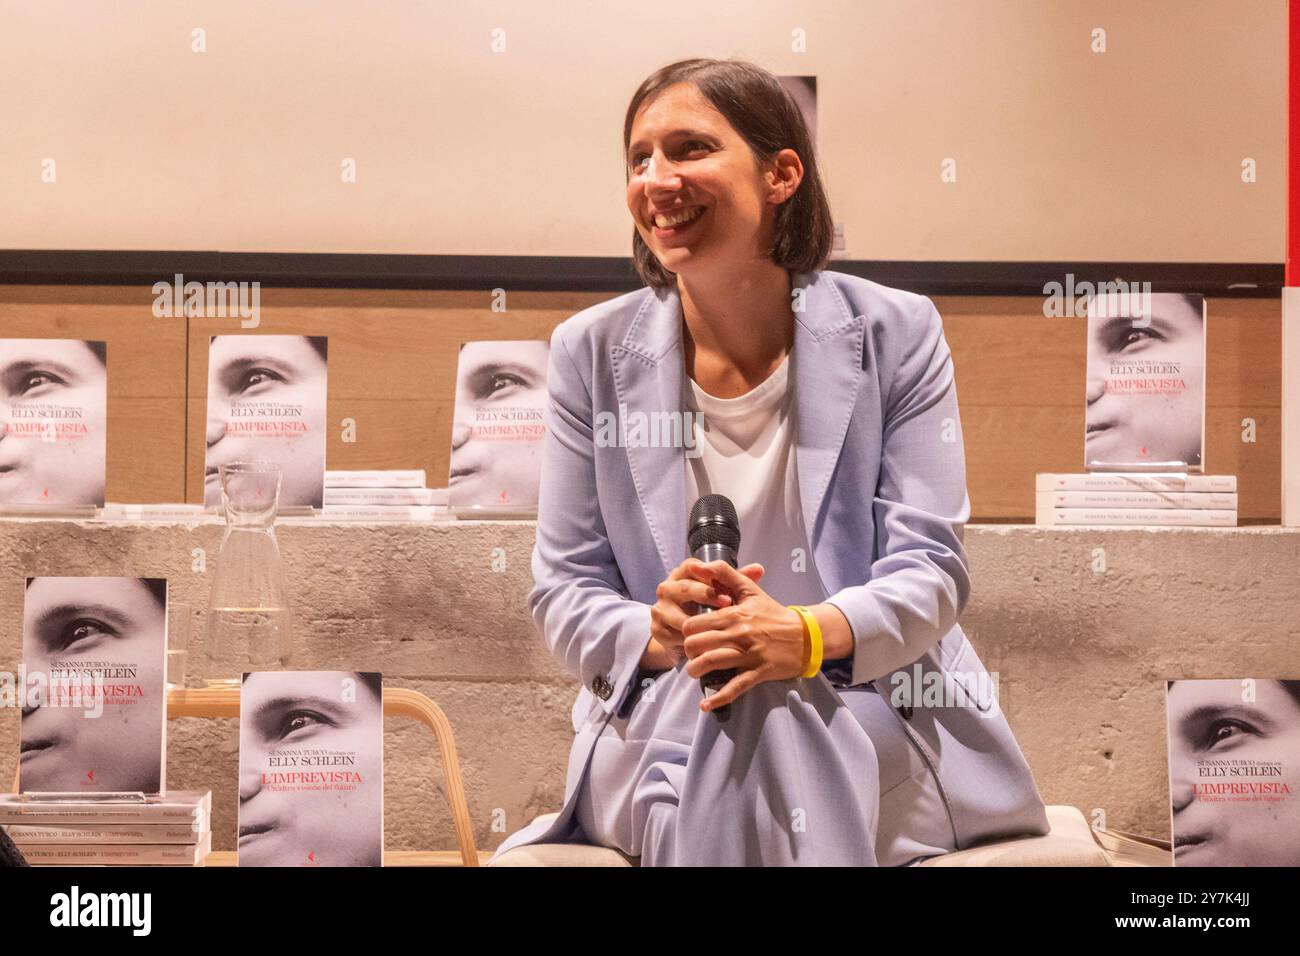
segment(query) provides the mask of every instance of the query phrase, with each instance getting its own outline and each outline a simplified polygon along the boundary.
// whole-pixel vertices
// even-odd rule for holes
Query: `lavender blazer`
[[[936,774],[959,848],[1013,833],[1047,833],[1043,803],[978,657],[957,623],[972,587],[961,537],[969,512],[962,439],[951,358],[937,310],[928,298],[834,271],[795,274],[794,382],[798,481],[813,560],[829,596],[850,622],[854,638],[853,683],[873,682]],[[541,819],[506,839],[497,854],[526,843],[583,841],[572,811],[597,735],[626,701],[648,638],[656,587],[687,555],[683,448],[610,438],[608,422],[643,413],[680,412],[684,370],[681,303],[675,289],[659,294],[647,288],[586,308],[558,326],[551,339],[548,412],[530,605],[537,626],[554,656],[582,682],[572,713],[576,736],[567,773],[564,807],[555,820]]]

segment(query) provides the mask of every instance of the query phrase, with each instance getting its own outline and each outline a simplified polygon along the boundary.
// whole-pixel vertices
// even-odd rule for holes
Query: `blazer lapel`
[[[638,498],[664,567],[664,577],[686,558],[686,530],[689,506],[685,500],[685,463],[683,446],[665,442],[651,442],[650,416],[667,412],[683,421],[683,385],[684,365],[681,348],[682,315],[678,293],[672,289],[661,296],[648,292],[622,343],[611,347],[610,358],[619,404],[620,441],[626,441],[626,452]],[[637,416],[642,424],[639,436]]]
[[[646,440],[653,434],[648,423],[651,414],[669,412],[680,420],[684,418],[683,386],[682,313],[677,290],[667,290],[662,296],[648,292],[623,341],[610,349],[610,361],[619,403],[620,440],[626,439],[626,452],[639,501],[664,566],[665,576],[686,558],[686,534],[689,504],[685,499],[685,463],[683,447]],[[819,273],[795,273],[794,288],[802,288],[802,302],[796,307],[794,344],[791,355],[795,394],[794,422],[801,504],[810,547],[815,552],[821,531],[817,521],[848,428],[861,379],[864,329],[827,278]],[[638,436],[634,419],[639,412],[646,424]]]
[[[795,313],[795,334],[792,355],[794,377],[795,433],[798,481],[804,522],[814,560],[821,533],[818,518],[847,433],[861,382],[865,324],[854,315],[830,280],[822,274],[808,273],[795,275],[796,286],[804,287],[804,309]]]

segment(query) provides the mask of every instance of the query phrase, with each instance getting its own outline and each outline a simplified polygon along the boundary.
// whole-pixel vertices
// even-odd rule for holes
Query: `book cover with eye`
[[[250,672],[243,675],[240,705],[240,777],[237,854],[239,866],[383,866],[384,837],[383,816],[383,718],[381,674],[373,672],[313,671]]]
[[[204,491],[205,509],[221,508],[220,465],[238,461],[273,462],[281,467],[280,510],[320,509],[324,504],[328,351],[327,336],[231,334],[209,337]]]
[[[1117,284],[1129,289],[1117,292],[1102,287],[1089,299],[1085,423],[1085,469],[1092,471],[1137,471],[1204,472],[1206,305],[1204,295],[1139,292],[1136,283]]]
[[[1168,765],[1174,866],[1300,866],[1300,680],[1249,678],[1166,681]]]
[[[23,612],[23,706],[20,722],[19,790],[30,793],[160,793],[165,789],[166,723],[167,580],[159,578],[42,576],[26,578]]]
[[[448,485],[448,509],[454,513],[480,516],[535,515],[537,508],[547,396],[546,382],[549,342],[516,340],[464,342],[459,352]]]
[[[107,347],[104,341],[69,339],[0,339],[0,470],[0,505],[31,507],[102,507],[105,503],[107,408]]]

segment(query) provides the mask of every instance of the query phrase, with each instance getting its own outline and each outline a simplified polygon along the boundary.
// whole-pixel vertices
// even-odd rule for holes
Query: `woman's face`
[[[545,341],[465,343],[460,352],[448,491],[455,504],[532,507],[537,504],[542,443],[536,440],[537,429],[544,426],[544,413],[547,396],[546,375],[549,347]]]
[[[140,685],[147,696],[106,696],[102,707],[51,706],[49,697],[42,706],[24,706],[21,731],[20,782],[24,790],[78,791],[82,790],[158,792],[162,737],[162,702],[166,625],[165,612],[151,592],[138,578],[42,577],[31,580],[24,602],[23,659],[28,673],[41,672],[48,679],[51,669],[135,667],[135,676],[104,678],[104,683]]]
[[[1300,866],[1300,836],[1297,832],[1297,804],[1300,787],[1300,704],[1276,680],[1257,680],[1254,702],[1243,702],[1243,685],[1237,680],[1176,681],[1169,689],[1170,758],[1175,854],[1177,865],[1256,866]],[[1204,794],[1204,785],[1245,782],[1288,785],[1290,795],[1264,795],[1272,799],[1254,799],[1233,794]],[[1215,770],[1281,763],[1281,776],[1213,774]]]
[[[750,264],[756,259],[770,260],[775,207],[793,193],[802,175],[802,166],[794,150],[782,150],[769,171],[760,172],[750,147],[692,83],[676,83],[641,105],[634,119],[627,159],[627,204],[638,233],[666,270],[686,277],[703,269],[715,272]],[[656,214],[692,211],[696,218],[674,226],[656,225]]]
[[[240,790],[238,853],[240,866],[292,865],[373,866],[382,865],[382,837],[369,823],[382,820],[382,704],[354,672],[281,672],[250,674],[243,683],[241,695]],[[319,772],[344,771],[360,774],[363,783],[333,783],[292,790],[281,784],[263,783],[263,773]],[[313,757],[353,756],[353,763],[290,764],[293,751],[310,751]],[[271,766],[270,758],[279,755],[279,765]]]
[[[0,345],[0,503],[104,504],[105,468],[106,367],[82,340],[10,340]],[[43,405],[80,407],[81,417],[26,417],[16,414],[15,406],[32,408]]]
[[[1087,461],[1104,463],[1179,462],[1201,466],[1204,347],[1202,313],[1181,296],[1153,296],[1152,313],[1148,326],[1139,328],[1140,320],[1124,315],[1088,319],[1089,348],[1085,448]],[[1180,380],[1185,386],[1153,390],[1149,393],[1107,391],[1107,376],[1123,378],[1143,377]],[[1129,375],[1116,366],[1136,366]]]
[[[218,507],[221,502],[219,466],[234,461],[260,460],[276,463],[282,468],[281,506],[320,506],[323,500],[326,363],[306,337],[285,335],[225,335],[212,338],[209,355],[209,379],[205,474],[205,507]],[[249,421],[265,421],[271,417],[256,410],[257,402],[279,407],[290,406],[300,409],[301,414],[280,414],[273,419],[282,426],[274,431],[246,430]],[[244,416],[231,414],[237,408],[249,413]]]

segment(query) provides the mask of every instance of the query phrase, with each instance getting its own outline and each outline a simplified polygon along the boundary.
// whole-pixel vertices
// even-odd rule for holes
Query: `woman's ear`
[[[803,165],[797,153],[792,149],[786,148],[778,152],[774,158],[766,177],[769,184],[769,198],[776,204],[780,204],[788,200],[796,192],[804,174]]]

